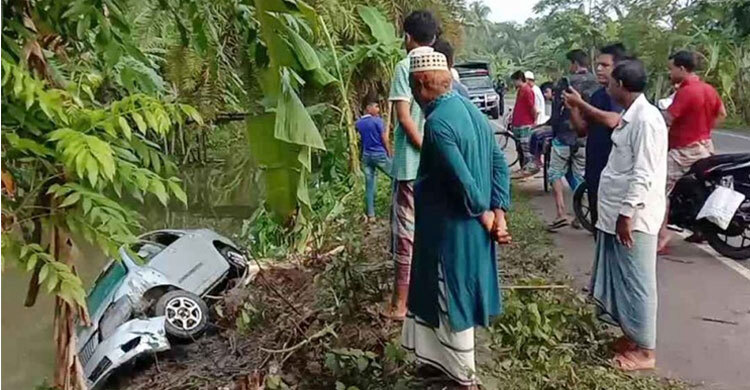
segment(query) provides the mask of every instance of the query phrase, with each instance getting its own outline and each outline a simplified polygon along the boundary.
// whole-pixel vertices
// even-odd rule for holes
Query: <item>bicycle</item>
[[[523,154],[520,141],[513,135],[513,133],[507,130],[496,130],[494,134],[499,137],[498,142],[501,149],[505,151],[511,141],[514,143],[513,148],[515,151],[515,157],[512,159],[508,158],[508,166],[511,167],[518,162],[523,160]],[[523,162],[521,162],[519,167],[523,167]]]
[[[589,201],[588,198],[588,187],[585,181],[578,185],[578,186],[575,190],[573,197],[573,208],[576,217],[582,226],[591,233],[595,233],[595,228],[593,224]]]
[[[498,137],[498,143],[501,149],[505,151],[511,141],[514,143],[512,147],[515,152],[515,157],[512,159],[508,159],[508,166],[511,167],[517,163],[519,163],[521,168],[525,165],[524,157],[520,141],[510,130],[510,120],[512,116],[512,108],[509,108],[504,114],[502,118],[502,123],[505,127],[505,129],[499,128],[494,132],[495,136]]]

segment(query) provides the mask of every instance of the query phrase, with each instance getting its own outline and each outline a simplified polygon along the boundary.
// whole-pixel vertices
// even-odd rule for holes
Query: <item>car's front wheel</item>
[[[192,293],[181,290],[173,290],[163,295],[157,302],[155,308],[155,315],[166,317],[165,328],[168,335],[175,338],[185,340],[191,340],[197,337],[207,328],[208,322],[208,307],[204,301],[198,296]]]

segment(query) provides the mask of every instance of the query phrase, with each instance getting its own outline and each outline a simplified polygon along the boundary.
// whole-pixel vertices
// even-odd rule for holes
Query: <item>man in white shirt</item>
[[[666,184],[668,131],[663,118],[658,109],[649,103],[643,94],[647,79],[643,64],[636,60],[621,61],[613,71],[607,91],[617,104],[626,110],[612,136],[613,148],[601,176],[598,197],[597,239],[590,291],[597,305],[597,314],[601,320],[620,326],[624,335],[615,342],[615,364],[625,371],[653,369],[655,364],[657,296],[656,283],[656,248],[660,227],[666,210],[666,196],[664,190]]]
[[[536,110],[536,119],[535,124],[540,125],[546,122],[548,118],[545,114],[545,105],[546,105],[544,96],[540,87],[535,84],[535,77],[532,71],[526,71],[524,75],[530,87],[531,85],[534,95],[534,103]]]

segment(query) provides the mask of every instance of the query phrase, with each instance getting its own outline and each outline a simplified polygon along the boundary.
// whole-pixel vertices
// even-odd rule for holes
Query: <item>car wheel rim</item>
[[[190,298],[184,297],[178,297],[169,301],[166,306],[166,318],[169,323],[180,330],[191,331],[199,326],[203,318],[202,310],[196,301]]]

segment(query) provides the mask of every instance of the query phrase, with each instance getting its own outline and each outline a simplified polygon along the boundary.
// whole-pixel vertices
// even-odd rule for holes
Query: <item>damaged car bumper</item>
[[[170,345],[166,335],[165,326],[165,316],[146,319],[134,319],[122,324],[109,336],[100,342],[98,333],[93,335],[86,343],[84,347],[79,353],[79,357],[84,368],[84,373],[87,378],[89,387],[93,389],[104,384],[109,376],[120,366],[143,354],[160,352],[170,349]]]

